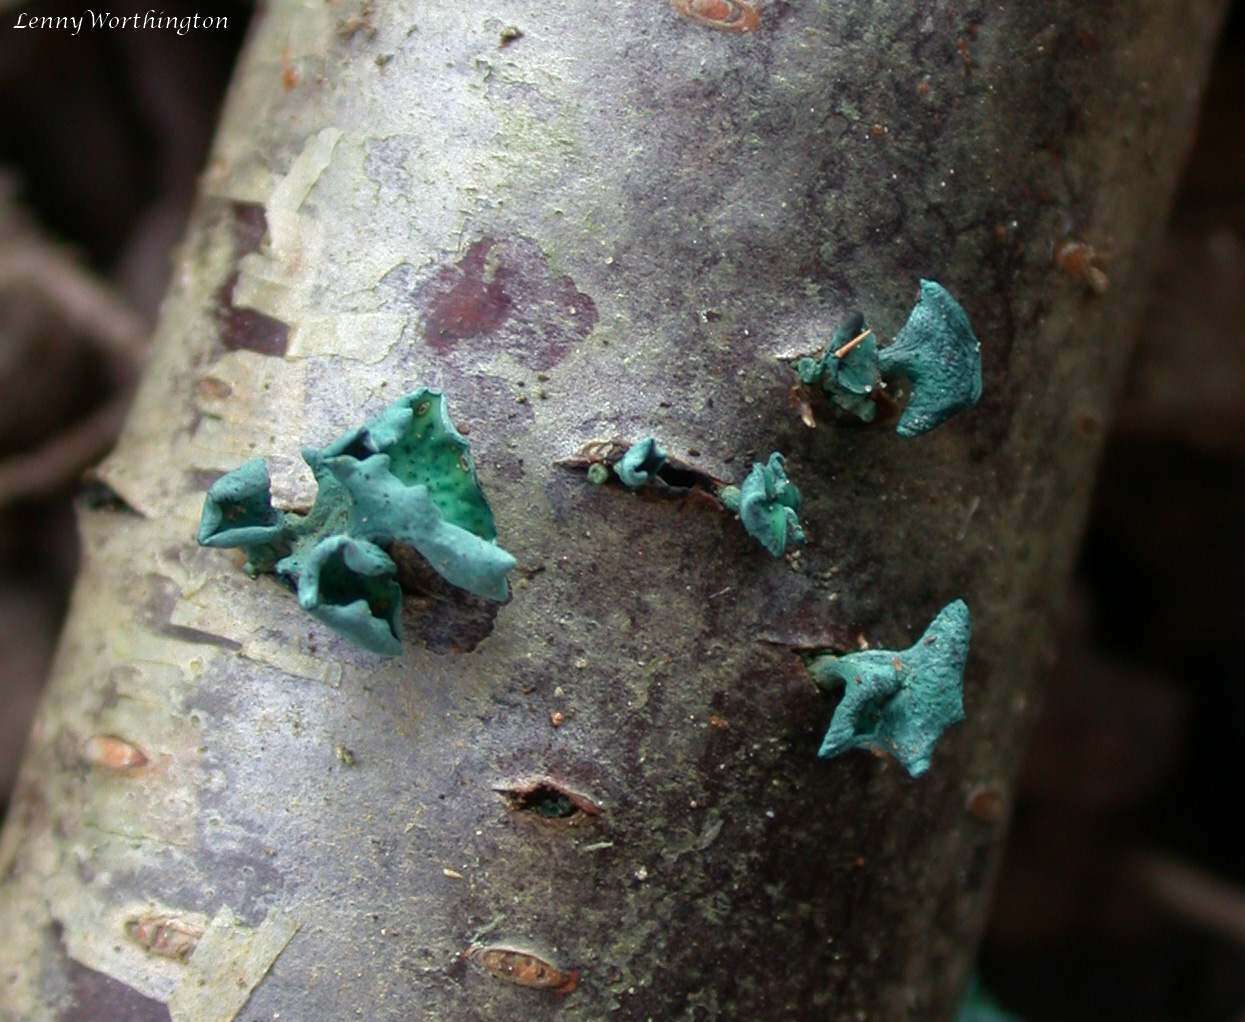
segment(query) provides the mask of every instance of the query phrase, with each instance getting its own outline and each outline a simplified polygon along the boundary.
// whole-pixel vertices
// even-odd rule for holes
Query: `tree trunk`
[[[1131,326],[1193,121],[1222,0],[962,4],[762,1],[705,0],[471,5],[274,3],[259,19],[237,77],[159,328],[155,356],[119,448],[100,471],[106,495],[82,507],[83,570],[0,854],[6,1018],[27,1020],[432,1019],[947,1019],[979,937],[1015,770]],[[474,452],[503,546],[519,559],[511,602],[497,609],[450,595],[406,601],[407,654],[391,661],[363,651],[313,621],[271,576],[248,579],[236,558],[193,541],[206,484],[251,456],[268,459],[278,504],[305,507],[314,489],[298,448],[322,445],[418,385],[441,387]],[[809,430],[789,402],[791,355],[819,347],[850,310],[862,309],[884,339],[901,327],[922,277],[940,280],[965,305],[982,344],[985,390],[981,404],[920,439],[822,418]],[[945,733],[924,778],[861,751],[822,762],[815,754],[834,705],[811,684],[802,652],[911,645],[937,610],[961,597],[974,614],[962,723]],[[780,449],[803,496],[808,543],[798,555],[773,560],[725,513],[696,501],[599,485],[558,463],[592,439],[651,436],[703,474],[738,482],[753,461]],[[526,798],[493,790],[537,777],[591,801]],[[1112,255],[1092,273],[1087,249],[1055,250],[1073,240]]]

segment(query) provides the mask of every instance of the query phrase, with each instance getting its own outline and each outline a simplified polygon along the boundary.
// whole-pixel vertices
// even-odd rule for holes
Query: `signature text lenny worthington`
[[[66,31],[77,37],[83,30],[152,29],[174,30],[180,37],[196,30],[228,30],[228,16],[202,16],[197,13],[185,16],[174,16],[151,10],[141,13],[121,15],[88,9],[77,15],[32,15],[25,11],[18,11],[16,23],[12,27],[16,29],[36,29]]]

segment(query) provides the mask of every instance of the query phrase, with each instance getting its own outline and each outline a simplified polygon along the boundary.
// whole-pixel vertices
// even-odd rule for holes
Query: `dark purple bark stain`
[[[265,208],[257,203],[235,201],[230,203],[231,219],[231,233],[234,241],[235,255],[239,259],[245,255],[258,251],[267,231]]]
[[[593,298],[579,290],[570,276],[554,276],[542,251],[528,239],[497,240],[485,238],[473,244],[458,262],[444,266],[415,293],[415,304],[425,312],[425,341],[442,355],[471,348],[494,349],[501,341],[525,366],[545,370],[558,362],[573,345],[587,338],[599,317]]]
[[[257,310],[235,307],[232,303],[233,292],[239,275],[235,272],[228,279],[219,293],[220,306],[217,317],[220,340],[228,350],[248,349],[265,355],[282,357],[288,349],[288,325]]]
[[[67,985],[70,1003],[62,1008],[57,1016],[58,1022],[100,1022],[123,1019],[127,1022],[170,1022],[170,1013],[164,1004],[148,997],[131,987],[105,974],[89,968],[70,958],[64,948],[61,926],[54,923],[53,932],[59,948],[59,965]]]
[[[99,1022],[104,1019],[124,1019],[128,1022],[170,1022],[170,1013],[165,1005],[114,979],[71,960],[67,966],[75,1004],[61,1012],[59,1022]]]
[[[234,306],[233,298],[239,275],[235,269],[226,279],[216,293],[218,330],[221,343],[229,350],[245,349],[276,357],[284,356],[288,348],[289,325],[256,310]],[[267,231],[266,218],[263,207],[254,203],[232,202],[231,232],[233,241],[233,256],[235,264],[245,256],[258,250]]]
[[[388,550],[398,567],[398,580],[406,596],[403,608],[403,618],[407,633],[415,637],[430,651],[437,654],[470,653],[492,633],[499,607],[497,603],[474,596],[444,581],[416,551],[401,544],[395,544]]]

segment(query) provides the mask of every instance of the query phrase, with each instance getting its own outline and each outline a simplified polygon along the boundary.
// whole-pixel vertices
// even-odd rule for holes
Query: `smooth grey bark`
[[[722,32],[658,0],[482,6],[434,3],[272,5],[261,17],[241,66],[161,320],[155,357],[120,447],[99,473],[118,498],[81,511],[84,569],[0,854],[5,1017],[17,1019],[681,1019],[942,1019],[952,1011],[980,930],[1012,783],[1109,408],[1224,4],[1190,4],[761,2],[755,32]],[[279,503],[305,506],[312,489],[297,448],[326,442],[417,385],[442,386],[472,443],[504,546],[521,559],[513,599],[494,614],[447,594],[408,601],[408,655],[385,662],[324,631],[270,578],[248,580],[236,559],[192,541],[205,482],[251,455],[269,458]],[[889,339],[903,322],[921,276],[941,280],[966,306],[984,346],[985,397],[977,408],[920,440],[829,421],[808,430],[790,405],[788,355],[815,348],[856,307]],[[861,752],[823,763],[814,754],[834,704],[814,691],[798,653],[812,648],[904,647],[956,596],[975,614],[963,723],[946,734],[924,779]],[[796,556],[773,561],[725,515],[697,504],[596,487],[555,463],[592,439],[651,435],[711,475],[740,479],[752,459],[780,449],[804,495],[809,544]],[[582,978],[571,994],[505,983],[462,953],[475,942],[525,946]],[[506,806],[494,786],[545,775],[592,799],[603,811],[558,823]],[[1052,261],[1069,238],[1113,251],[1104,295]]]

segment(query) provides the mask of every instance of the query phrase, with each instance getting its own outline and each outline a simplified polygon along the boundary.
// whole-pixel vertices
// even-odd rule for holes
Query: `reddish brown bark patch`
[[[230,350],[245,349],[276,357],[284,356],[288,348],[289,325],[257,310],[235,306],[233,300],[239,273],[235,270],[226,279],[216,293],[218,334],[224,347]],[[263,207],[254,203],[232,202],[230,206],[234,265],[246,255],[258,251],[267,232],[266,217]]]
[[[276,357],[284,356],[288,348],[289,327],[283,322],[253,309],[236,307],[233,303],[233,295],[239,276],[235,271],[224,283],[218,293],[219,304],[217,318],[219,337],[224,347],[230,350],[245,349]]]
[[[565,995],[574,991],[579,981],[579,972],[575,970],[566,970],[527,950],[500,945],[486,946],[473,945],[464,952],[464,958],[474,962],[495,977],[520,986],[548,990]]]
[[[673,6],[678,13],[691,20],[710,27],[731,32],[744,33],[756,31],[759,26],[759,13],[753,5],[742,0],[673,0]]]
[[[84,743],[82,753],[84,761],[89,765],[117,772],[131,772],[148,764],[148,757],[139,747],[117,736],[101,734],[91,737]]]
[[[425,338],[430,347],[443,354],[478,347],[496,348],[496,339],[504,339],[505,347],[527,366],[541,370],[556,364],[572,346],[589,336],[599,317],[592,298],[578,289],[570,276],[554,276],[542,251],[528,239],[497,240],[485,238],[473,244],[456,263],[442,267],[416,294],[417,305],[425,311]]]
[[[203,928],[175,916],[160,914],[147,914],[128,921],[125,925],[125,934],[147,951],[158,956],[184,961],[190,957],[203,933]]]
[[[230,203],[231,227],[236,258],[258,251],[263,239],[267,232],[266,215],[264,207],[257,203],[235,201]]]
[[[443,267],[434,279],[432,286],[434,293],[428,311],[425,337],[437,350],[447,350],[460,340],[493,333],[507,320],[513,303],[505,288],[507,274],[499,259],[490,260],[489,255],[497,245],[491,240],[483,240],[472,245],[462,259],[452,267]]]
[[[971,791],[966,801],[966,809],[974,818],[984,823],[996,823],[1003,819],[1006,811],[1006,801],[1001,789],[983,786],[976,788]]]

